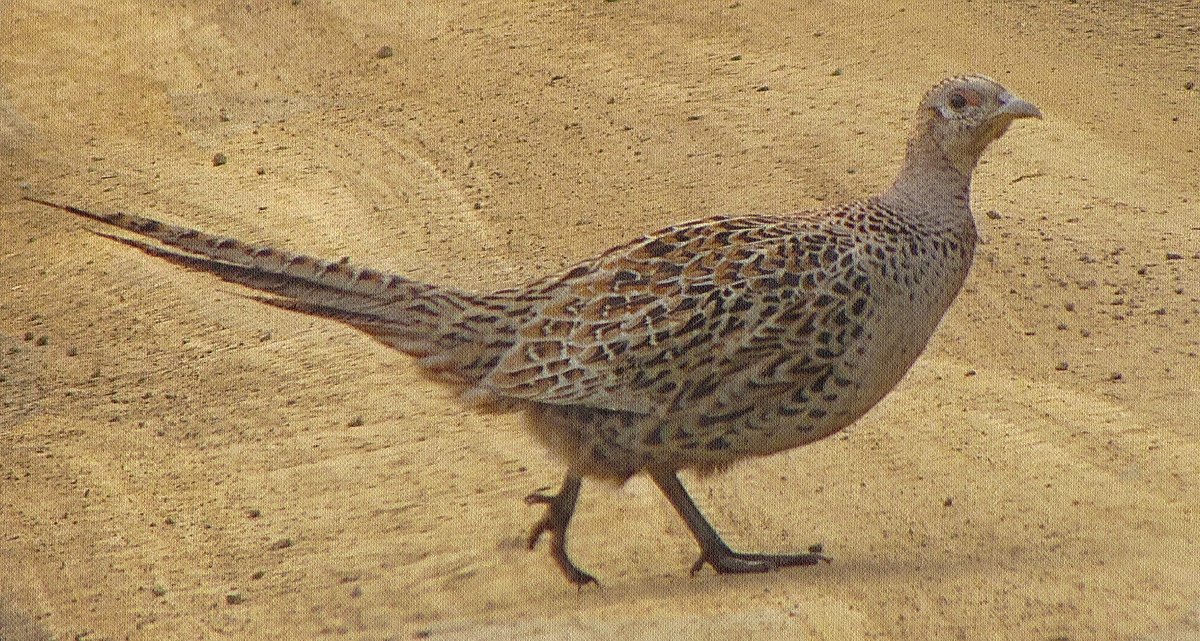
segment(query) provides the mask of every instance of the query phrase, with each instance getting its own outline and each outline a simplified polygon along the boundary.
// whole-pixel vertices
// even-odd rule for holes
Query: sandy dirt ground
[[[0,7],[0,639],[627,639],[1200,639],[1200,10],[1193,1],[909,1],[501,2],[266,0],[162,2],[11,0]],[[23,194],[136,213],[478,290],[519,283],[671,222],[725,212],[781,213],[871,194],[891,180],[918,97],[944,75],[985,72],[1043,108],[1045,121],[1022,121],[988,153],[976,176],[974,202],[983,241],[972,276],[927,352],[896,391],[854,427],[824,442],[687,482],[718,528],[739,548],[792,551],[822,541],[834,563],[759,576],[687,575],[696,547],[660,493],[641,477],[620,488],[587,484],[572,532],[573,555],[604,584],[578,592],[564,582],[543,549],[528,553],[520,542],[540,512],[521,501],[530,490],[557,484],[563,468],[525,433],[517,416],[474,416],[397,354],[343,326],[262,306],[212,277],[183,271],[96,236],[70,216],[20,200]]]

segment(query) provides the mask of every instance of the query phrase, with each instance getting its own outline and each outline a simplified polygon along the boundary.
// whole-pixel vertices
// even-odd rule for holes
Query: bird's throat
[[[911,211],[936,212],[969,211],[971,177],[979,157],[978,153],[968,149],[945,149],[928,136],[918,136],[910,140],[904,162],[893,184],[880,197],[881,201],[894,207]]]

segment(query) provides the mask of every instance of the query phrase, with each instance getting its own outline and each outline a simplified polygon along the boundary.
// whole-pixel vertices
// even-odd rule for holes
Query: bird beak
[[[1019,118],[1026,118],[1030,117],[1042,119],[1042,114],[1038,107],[1031,103],[1014,96],[1005,101],[998,110],[997,114],[1006,115],[1014,119]]]

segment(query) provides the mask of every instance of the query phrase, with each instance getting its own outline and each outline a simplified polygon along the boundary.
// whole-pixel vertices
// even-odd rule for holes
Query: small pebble
[[[1055,367],[1055,371],[1067,371],[1069,368],[1069,364],[1065,361],[1060,361]]]
[[[378,59],[382,59],[391,57],[395,55],[394,49],[390,46],[385,45],[379,48],[374,56]]]
[[[227,163],[228,161],[226,154],[219,152],[212,157],[212,166],[221,166]]]
[[[243,603],[245,599],[244,595],[237,591],[231,591],[226,593],[225,598],[225,602],[229,605],[237,605]]]
[[[364,420],[362,416],[356,416],[351,419],[348,423],[348,427],[358,427],[364,425]]]

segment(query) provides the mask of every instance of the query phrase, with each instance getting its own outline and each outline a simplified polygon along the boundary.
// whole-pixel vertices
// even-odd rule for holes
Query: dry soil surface
[[[1151,640],[1200,639],[1200,88],[1200,10],[1192,1],[910,1],[502,2],[259,0],[192,2],[13,0],[0,7],[0,621],[3,639],[623,638]],[[586,486],[572,534],[573,555],[604,584],[578,591],[565,583],[543,549],[528,553],[521,540],[539,513],[521,498],[558,480],[563,469],[523,431],[519,417],[473,415],[402,356],[345,327],[256,304],[234,286],[171,266],[89,233],[76,218],[20,200],[25,194],[107,210],[122,209],[477,290],[516,284],[673,221],[727,212],[782,213],[870,194],[886,184],[898,164],[916,100],[937,79],[964,71],[986,72],[1044,109],[1045,121],[1022,121],[990,150],[975,179],[974,203],[983,239],[972,276],[927,352],[899,388],[863,420],[835,438],[688,483],[720,529],[739,547],[786,551],[822,541],[834,563],[756,576],[687,575],[696,550],[683,525],[649,482]]]

